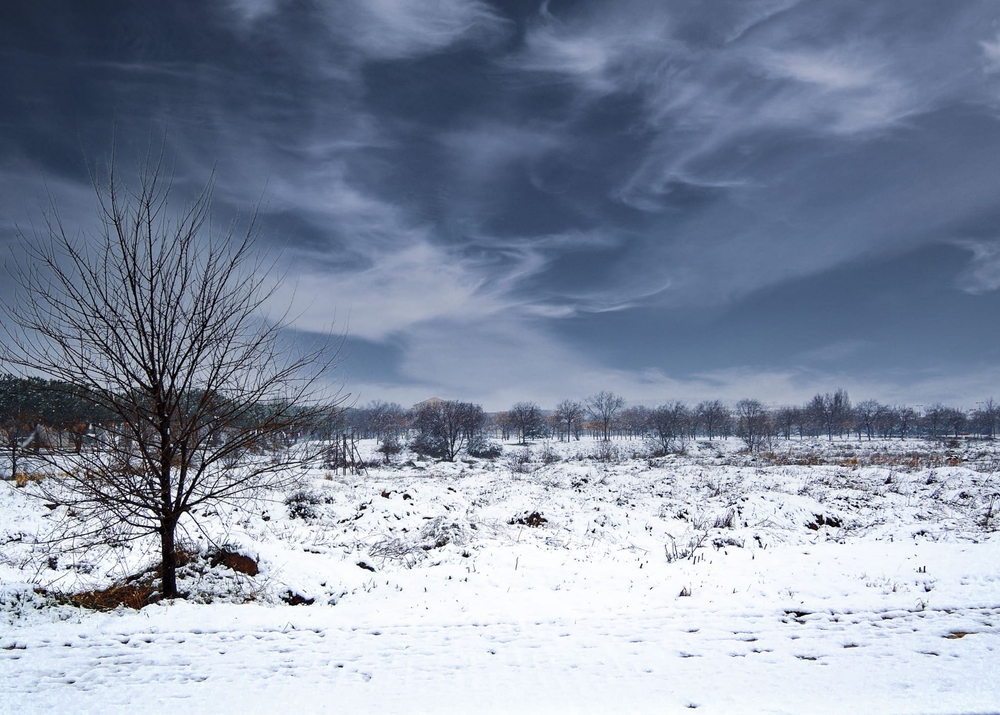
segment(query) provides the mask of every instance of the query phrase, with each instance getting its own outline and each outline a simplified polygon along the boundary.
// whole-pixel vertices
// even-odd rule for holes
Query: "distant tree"
[[[801,423],[802,410],[794,407],[785,407],[778,410],[774,413],[775,426],[778,431],[786,440],[790,440],[795,427]]]
[[[895,410],[890,406],[880,403],[875,415],[874,423],[876,431],[880,438],[885,439],[891,437],[896,427],[897,418]]]
[[[28,447],[28,441],[34,434],[37,426],[41,421],[36,390],[31,388],[32,382],[8,375],[0,378],[0,436],[4,452],[9,460],[10,466],[7,478],[14,479],[18,471],[22,454]],[[42,382],[36,379],[35,383]]]
[[[710,441],[717,435],[723,435],[731,416],[729,411],[721,401],[717,400],[701,402],[696,409],[697,420],[701,428],[708,437]]]
[[[567,442],[571,437],[579,439],[579,435],[582,423],[585,413],[583,406],[578,402],[570,400],[563,400],[556,407],[552,415],[552,421],[557,428],[561,440],[564,435]]]
[[[649,424],[651,413],[649,408],[641,405],[624,408],[618,418],[618,425],[622,432],[631,439],[644,437],[649,432]]]
[[[393,402],[388,404],[386,408],[381,426],[383,438],[391,438],[399,439],[407,430],[411,416],[408,410],[398,404]]]
[[[942,403],[935,403],[926,408],[922,417],[921,422],[926,436],[933,438],[940,438],[947,429],[947,409]]]
[[[615,425],[616,418],[625,405],[625,399],[608,391],[602,391],[587,398],[585,402],[587,410],[605,442],[610,440],[612,431]]]
[[[988,437],[992,439],[996,437],[997,426],[1000,421],[1000,407],[991,396],[986,401],[979,403],[980,407],[972,413],[972,421],[976,429],[980,435]]]
[[[805,410],[806,417],[814,433],[825,432],[832,442],[834,433],[839,435],[851,430],[853,413],[851,402],[846,391],[839,388],[836,392],[824,395],[818,394],[806,405]]]
[[[853,418],[854,414],[851,401],[846,390],[839,389],[831,395],[828,394],[825,398],[829,405],[830,425],[831,431],[841,436],[844,432],[850,432],[853,426]]]
[[[500,431],[502,441],[508,441],[516,430],[516,425],[512,414],[508,411],[503,411],[496,414],[493,418],[493,423]]]
[[[76,453],[81,451],[87,438],[93,436],[95,430],[114,423],[113,417],[107,410],[102,408],[89,392],[84,388],[77,385],[48,380],[46,392],[48,396],[46,413],[43,417],[46,424],[58,431],[70,440]]]
[[[760,401],[752,399],[744,399],[737,403],[735,412],[737,437],[742,438],[749,452],[758,452],[769,446],[775,433],[774,423],[770,413]]]
[[[922,420],[925,435],[931,438],[941,438],[949,435],[956,438],[964,431],[968,421],[968,417],[964,411],[937,403],[926,408]]]
[[[367,408],[352,406],[346,408],[339,413],[331,414],[324,424],[323,437],[328,438],[342,435],[349,432],[365,439],[370,436],[367,432],[369,421]]]
[[[811,436],[815,437],[823,433],[831,423],[828,411],[828,405],[822,394],[816,394],[803,408],[803,418],[807,433]]]
[[[379,428],[382,418],[383,405],[386,403],[376,400],[369,403],[367,406],[353,410],[354,416],[352,427],[353,433],[360,438],[365,439],[379,439],[381,436]]]
[[[951,436],[956,439],[965,431],[968,424],[968,415],[962,410],[956,408],[946,407],[942,417],[946,427]]]
[[[423,406],[417,413],[413,424],[418,432],[410,446],[416,453],[447,461],[453,461],[462,450],[482,439],[482,433],[487,419],[480,405],[455,401],[444,401]]]
[[[518,402],[509,410],[510,421],[518,433],[521,444],[525,444],[528,439],[543,437],[546,433],[546,421],[538,405],[533,402]]]
[[[406,425],[406,417],[405,410],[398,404],[374,399],[361,413],[363,419],[361,430],[366,437],[382,440],[388,437],[398,438]]]
[[[36,451],[42,448],[62,448],[70,444],[75,452],[79,452],[90,426],[100,424],[108,420],[108,415],[97,407],[84,390],[74,385],[35,377],[23,378],[8,374],[0,376],[0,440],[11,463],[11,477],[17,471],[19,458],[26,451]]]
[[[913,408],[905,406],[898,406],[893,411],[893,416],[895,424],[898,430],[899,437],[902,439],[910,435],[911,432],[919,421],[919,416]]]
[[[690,413],[684,403],[677,401],[667,403],[649,412],[648,419],[648,425],[655,452],[665,454],[676,451],[683,446],[689,431]]]
[[[886,411],[885,407],[875,400],[866,400],[859,403],[855,409],[855,416],[859,434],[863,431],[866,435],[868,440],[872,441],[873,433],[877,433],[878,422],[879,418]]]

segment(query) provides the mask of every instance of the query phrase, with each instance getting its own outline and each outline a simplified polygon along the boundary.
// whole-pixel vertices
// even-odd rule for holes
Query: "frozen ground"
[[[186,568],[182,586],[200,598],[102,614],[54,604],[31,590],[39,585],[51,592],[94,588],[149,564],[144,552],[43,553],[32,541],[58,516],[9,483],[0,484],[0,589],[0,712],[482,712],[624,712],[951,713],[1000,712],[1000,544],[992,514],[1000,509],[1000,449],[977,442],[954,448],[920,442],[783,443],[775,457],[754,460],[737,453],[737,443],[697,443],[683,457],[629,458],[642,445],[616,440],[617,454],[603,454],[593,442],[533,446],[527,460],[511,445],[496,462],[411,463],[345,476],[320,469],[302,475],[301,497],[289,508],[283,494],[231,515],[199,514],[189,527],[188,550],[205,552],[221,544],[259,560],[260,573],[252,578],[198,557]]]

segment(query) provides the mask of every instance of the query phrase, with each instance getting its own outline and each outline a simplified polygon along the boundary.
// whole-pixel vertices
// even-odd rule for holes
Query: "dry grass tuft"
[[[36,483],[42,481],[46,475],[36,472],[18,471],[15,475],[14,481],[17,488],[23,488],[30,482]]]
[[[130,583],[126,582],[113,585],[105,589],[98,589],[74,593],[50,593],[42,589],[36,589],[36,593],[53,598],[56,602],[96,611],[110,611],[122,606],[135,610],[140,609],[159,600],[159,594],[151,583]]]
[[[112,586],[106,589],[79,593],[69,596],[71,603],[87,609],[102,611],[113,610],[121,606],[137,610],[153,602],[153,597],[155,590],[151,585],[122,584]]]

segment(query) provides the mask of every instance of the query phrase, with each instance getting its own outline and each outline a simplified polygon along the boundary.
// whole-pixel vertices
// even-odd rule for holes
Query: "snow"
[[[62,552],[54,562],[32,539],[59,516],[10,483],[0,484],[0,713],[69,712],[423,712],[571,712],[968,713],[1000,710],[1000,539],[987,515],[999,486],[996,471],[1000,449],[987,442],[947,446],[897,441],[783,443],[774,457],[740,455],[736,441],[692,444],[687,455],[646,458],[639,442],[615,441],[620,459],[597,462],[593,442],[535,445],[528,463],[512,457],[520,448],[506,445],[504,458],[443,464],[415,461],[346,476],[318,469],[303,473],[301,489],[313,496],[315,517],[292,519],[280,493],[264,502],[198,515],[187,525],[190,548],[206,550],[213,541],[260,560],[255,578],[200,560],[184,572],[180,586],[200,597],[101,613],[53,603],[31,589],[91,589],[150,565],[150,550]],[[286,605],[290,594],[313,604]]]

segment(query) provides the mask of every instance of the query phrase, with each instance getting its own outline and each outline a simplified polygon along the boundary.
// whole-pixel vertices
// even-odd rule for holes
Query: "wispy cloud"
[[[668,177],[715,183],[717,178],[699,175],[696,163],[738,141],[750,141],[761,132],[795,127],[811,133],[851,135],[888,129],[916,113],[930,111],[958,89],[943,79],[950,72],[939,64],[951,39],[941,39],[939,47],[887,44],[884,34],[865,35],[865,11],[854,8],[860,30],[848,36],[833,34],[821,39],[815,34],[816,13],[788,13],[796,3],[748,3],[745,13],[729,17],[721,10],[719,24],[730,37],[715,44],[695,43],[685,33],[685,18],[674,19],[672,7],[658,3],[627,2],[574,12],[557,19],[543,9],[537,24],[529,30],[524,53],[515,60],[519,69],[563,76],[596,94],[639,92],[645,99],[649,123],[674,137],[683,130],[682,150],[674,139],[665,139],[646,162],[660,167],[660,184]],[[994,45],[984,42],[983,47],[988,56]],[[650,172],[641,168],[637,177]]]
[[[438,247],[421,241],[395,251],[371,256],[370,267],[342,272],[326,271],[322,273],[300,272],[296,281],[285,284],[275,297],[277,304],[292,302],[296,327],[321,333],[328,329],[334,316],[349,323],[349,333],[356,337],[378,341],[403,331],[418,330],[426,321],[484,319],[500,310],[493,297],[480,291],[483,281],[481,274]]]
[[[633,2],[616,3],[615,8],[586,9],[565,19],[558,18],[548,10],[548,3],[543,4],[538,17],[526,34],[524,52],[508,61],[509,66],[528,71],[563,76],[598,94],[605,94],[636,88],[665,56],[674,52],[684,54],[684,48],[669,37],[670,17],[663,9],[644,8]]]
[[[954,242],[959,246],[971,252],[972,256],[969,265],[958,277],[958,286],[965,292],[976,295],[1000,289],[1000,242],[967,239]]]
[[[848,43],[834,48],[825,48],[818,51],[762,51],[756,55],[758,65],[765,75],[777,81],[786,80],[787,84],[779,89],[767,88],[771,96],[761,102],[755,120],[762,125],[797,125],[811,129],[849,135],[861,132],[883,129],[898,122],[910,114],[927,108],[928,98],[918,97],[916,90],[903,77],[898,75],[881,48],[872,48]]]
[[[508,22],[487,3],[480,0],[427,0],[417,3],[400,0],[340,0],[334,3],[321,3],[318,8],[336,41],[352,46],[367,59],[392,60],[422,56],[461,43],[492,43],[504,36],[509,30]],[[229,0],[230,7],[243,22],[272,22],[275,16],[290,9],[283,0]]]
[[[993,72],[1000,71],[1000,35],[992,40],[985,40],[980,42],[980,46],[984,57],[986,61],[988,70]]]
[[[782,15],[797,3],[748,3],[744,13],[729,17],[721,11],[719,24],[733,36],[715,44],[694,43],[686,36],[684,24],[689,18],[675,18],[671,6],[632,1],[580,11],[558,19],[543,6],[539,19],[527,34],[524,52],[512,61],[519,69],[562,76],[597,94],[638,91],[646,96],[651,121],[671,127],[695,127],[710,131],[754,131],[769,125],[808,125],[811,129],[845,133],[869,130],[893,123],[920,104],[893,66],[893,52],[872,41],[833,38],[810,44],[798,39],[794,19]],[[745,70],[756,67],[756,79],[747,75]],[[767,27],[768,21],[780,16],[784,20]],[[751,36],[749,27],[763,28]]]
[[[416,4],[407,0],[363,0],[354,4],[345,14],[350,24],[349,40],[370,57],[384,59],[396,59],[420,55],[439,50],[460,42],[493,42],[507,32],[507,22],[488,4],[479,0],[430,0]],[[332,19],[340,20],[340,12],[335,12]]]
[[[270,15],[277,11],[279,5],[282,0],[228,0],[228,5],[243,21],[252,22]]]

